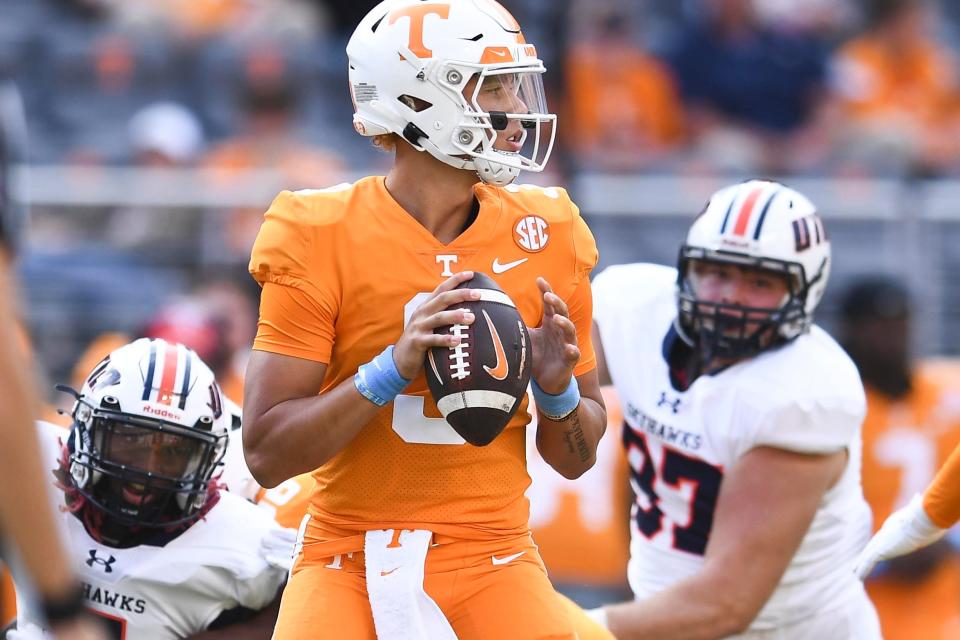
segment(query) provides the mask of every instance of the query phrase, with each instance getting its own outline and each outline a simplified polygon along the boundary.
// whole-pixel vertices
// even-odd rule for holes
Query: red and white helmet
[[[451,0],[431,2],[416,0],[384,0],[370,11],[355,30],[347,46],[350,88],[355,108],[354,127],[363,136],[395,133],[419,150],[424,150],[448,165],[477,172],[482,181],[499,186],[511,183],[522,170],[537,172],[544,170],[554,144],[556,116],[547,111],[542,79],[545,68],[532,45],[526,43],[515,18],[495,0]],[[516,113],[485,112],[476,100],[485,79],[500,79],[515,97]],[[497,131],[506,129],[510,120],[521,122],[520,151],[511,152],[494,149]],[[469,81],[477,78],[469,96],[463,95]]]
[[[223,409],[221,393],[211,370],[190,348],[158,339],[142,338],[114,350],[91,370],[76,398],[69,444],[71,481],[84,498],[118,522],[146,527],[164,527],[188,521],[198,516],[208,499],[210,480],[226,449],[231,418]]]
[[[813,314],[823,296],[830,272],[831,249],[821,218],[817,214],[815,206],[799,192],[776,182],[754,180],[724,188],[712,195],[704,211],[694,220],[678,258],[678,288],[679,328],[689,337],[697,334],[716,343],[711,345],[714,353],[737,357],[754,353],[766,345],[758,339],[763,331],[772,331],[777,338],[774,343],[788,341],[807,331],[813,321]],[[689,278],[691,260],[731,263],[739,266],[758,268],[787,275],[789,292],[777,309],[743,309],[755,320],[758,313],[767,313],[767,321],[749,335],[744,328],[739,338],[731,337],[729,321],[726,322],[726,332],[720,330],[720,323],[699,322],[703,316],[715,313],[721,305],[698,300]],[[747,313],[738,314],[745,326]]]

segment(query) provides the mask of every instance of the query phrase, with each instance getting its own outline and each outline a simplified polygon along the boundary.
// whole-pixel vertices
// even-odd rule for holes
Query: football
[[[516,412],[526,392],[530,377],[532,355],[528,331],[513,301],[489,276],[477,271],[473,278],[457,287],[482,290],[482,298],[449,307],[469,309],[476,317],[471,325],[453,325],[437,328],[434,333],[450,333],[461,336],[462,340],[457,347],[433,347],[427,352],[425,368],[429,389],[441,413],[453,429],[469,443],[475,446],[486,446],[499,435]]]

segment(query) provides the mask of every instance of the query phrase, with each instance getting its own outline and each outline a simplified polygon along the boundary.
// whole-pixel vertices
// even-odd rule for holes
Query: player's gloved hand
[[[260,553],[270,565],[288,571],[292,568],[293,561],[293,552],[297,536],[297,530],[290,528],[276,528],[269,531],[262,539],[260,545]]]
[[[607,620],[607,615],[605,607],[598,607],[591,609],[585,609],[584,613],[595,622],[605,629],[608,629]]]
[[[921,495],[915,495],[909,504],[890,515],[857,558],[855,573],[861,579],[866,578],[878,562],[907,554],[936,542],[946,534],[948,530],[936,526],[929,518],[923,508]]]

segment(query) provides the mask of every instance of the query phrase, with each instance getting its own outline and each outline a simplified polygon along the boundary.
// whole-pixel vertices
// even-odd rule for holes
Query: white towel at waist
[[[378,638],[384,640],[456,640],[456,635],[438,605],[423,589],[426,555],[432,539],[432,532],[425,530],[400,530],[397,546],[390,546],[394,538],[394,529],[368,531],[365,535],[364,550],[367,589]]]

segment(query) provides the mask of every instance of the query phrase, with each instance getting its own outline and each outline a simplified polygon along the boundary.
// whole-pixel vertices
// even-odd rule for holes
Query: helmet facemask
[[[801,264],[683,245],[680,251],[677,288],[678,313],[676,328],[685,341],[698,348],[703,363],[714,361],[738,361],[783,344],[797,337],[809,326],[810,320],[805,311],[806,299],[811,283],[805,283]],[[751,307],[740,304],[707,301],[698,297],[692,267],[696,261],[726,264],[758,270],[783,277],[787,285],[787,292],[779,305],[774,307]]]
[[[556,116],[548,112],[542,80],[542,65],[527,67],[510,67],[494,69],[477,66],[476,71],[461,90],[463,117],[453,133],[453,145],[473,162],[473,167],[484,182],[504,186],[514,180],[521,170],[542,172],[548,162],[555,139],[556,127]],[[508,134],[506,142],[499,145],[516,148],[497,148],[497,137]]]
[[[109,396],[104,397],[100,407],[94,407],[78,395],[74,415],[74,426],[68,446],[70,450],[70,474],[81,496],[118,524],[148,528],[169,527],[189,522],[198,517],[208,499],[208,492],[213,472],[224,455],[227,435],[214,433],[212,417],[202,416],[193,427],[186,427],[161,419],[119,412],[119,403]]]

